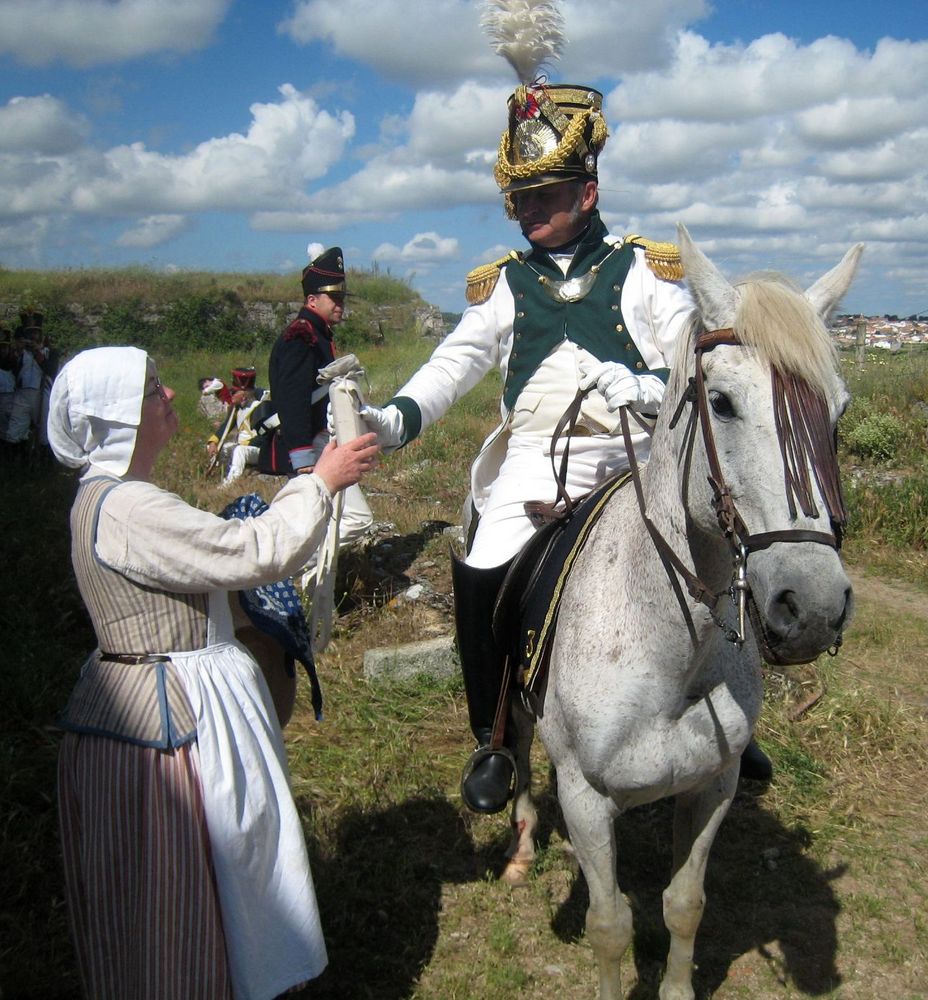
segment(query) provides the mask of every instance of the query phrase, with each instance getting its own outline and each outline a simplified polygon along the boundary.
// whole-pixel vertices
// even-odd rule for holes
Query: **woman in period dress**
[[[377,459],[373,434],[325,451],[312,471],[292,478],[260,517],[230,521],[194,508],[150,482],[154,461],[178,427],[170,390],[159,382],[153,361],[136,348],[99,348],[80,353],[62,369],[52,389],[48,427],[50,443],[59,461],[83,471],[71,516],[73,570],[100,644],[85,664],[61,722],[65,731],[59,759],[59,804],[68,902],[84,992],[95,1000],[214,1000],[268,1000],[322,973],[327,959],[301,825],[291,794],[283,739],[268,688],[259,667],[233,634],[228,593],[281,579],[301,568],[324,537],[334,493],[358,481]]]

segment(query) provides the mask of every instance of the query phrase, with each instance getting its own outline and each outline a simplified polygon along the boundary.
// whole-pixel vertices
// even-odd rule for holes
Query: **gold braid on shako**
[[[497,163],[494,168],[494,176],[499,187],[504,189],[514,181],[529,179],[548,172],[562,170],[574,159],[581,158],[586,150],[599,154],[610,132],[600,111],[592,107],[570,115],[564,131],[555,148],[537,158],[521,163],[514,163],[511,158],[512,142],[510,131],[503,131],[499,142]],[[533,89],[520,84],[513,95],[516,106],[527,104],[531,97]],[[515,219],[516,215],[511,193],[505,193],[506,214],[510,218]],[[590,124],[590,136],[588,142],[583,138]]]

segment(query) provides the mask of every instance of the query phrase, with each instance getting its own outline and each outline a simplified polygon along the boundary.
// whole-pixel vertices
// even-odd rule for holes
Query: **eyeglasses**
[[[168,400],[162,383],[159,377],[155,377],[153,387],[148,392],[144,393],[143,398],[148,398],[157,395],[163,400]]]

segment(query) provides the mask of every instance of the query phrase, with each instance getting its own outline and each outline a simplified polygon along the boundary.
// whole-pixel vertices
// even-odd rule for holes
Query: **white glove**
[[[580,361],[581,379],[578,387],[584,391],[595,386],[603,396],[608,410],[614,412],[623,406],[628,405],[634,409],[655,412],[663,397],[665,387],[663,381],[651,374],[635,375],[625,365],[615,362],[603,362],[599,363]]]
[[[363,405],[360,410],[360,416],[369,431],[377,433],[377,442],[383,454],[389,454],[401,447],[405,442],[405,428],[402,413],[398,408],[392,405],[388,405],[382,408],[368,405]]]

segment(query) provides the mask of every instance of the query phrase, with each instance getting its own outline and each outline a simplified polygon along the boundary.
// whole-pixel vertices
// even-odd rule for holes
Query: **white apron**
[[[283,738],[263,674],[243,647],[230,638],[233,633],[226,592],[210,593],[209,642],[205,649],[170,653],[197,719],[197,742],[205,810],[235,998],[239,1000],[270,1000],[296,984],[319,976],[328,962],[302,828],[292,797]]]

